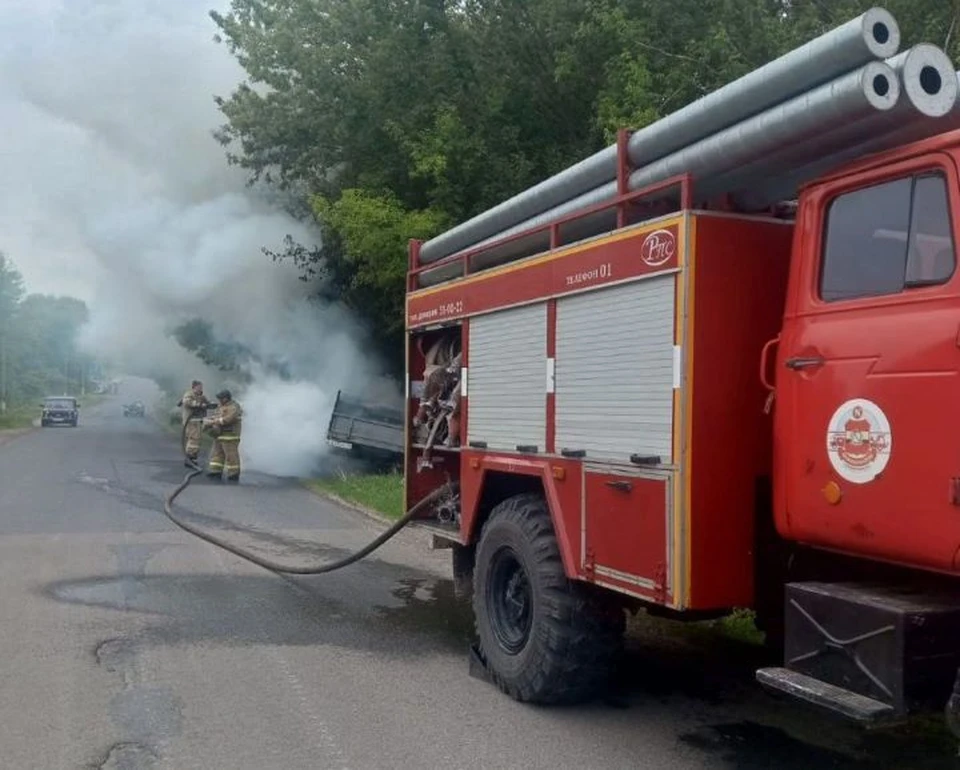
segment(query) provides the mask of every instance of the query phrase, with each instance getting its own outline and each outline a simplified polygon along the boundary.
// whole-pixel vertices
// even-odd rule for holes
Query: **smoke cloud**
[[[324,431],[338,388],[394,400],[399,395],[376,377],[371,363],[362,355],[359,328],[341,308],[308,301],[309,287],[299,280],[294,266],[273,264],[260,248],[280,249],[285,234],[309,244],[316,236],[246,187],[243,173],[229,166],[210,132],[223,121],[212,95],[227,95],[244,75],[225,47],[214,43],[210,8],[225,3],[208,0],[7,0],[0,46],[0,176],[0,245],[22,269],[30,290],[75,295],[89,302],[92,318],[80,337],[92,352],[119,362],[131,373],[187,384],[198,376],[211,392],[228,383],[169,337],[172,327],[197,316],[208,321],[219,340],[240,343],[261,359],[283,365],[288,381],[257,368],[243,399],[246,416],[243,449],[248,468],[288,475],[308,474],[324,449]]]

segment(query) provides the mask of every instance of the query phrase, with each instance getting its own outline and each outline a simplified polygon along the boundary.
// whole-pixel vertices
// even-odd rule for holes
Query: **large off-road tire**
[[[519,701],[547,704],[576,702],[585,699],[608,683],[610,668],[622,642],[625,618],[623,610],[617,605],[589,592],[588,587],[569,580],[565,575],[549,511],[542,496],[525,493],[508,499],[495,507],[483,529],[475,557],[473,605],[480,649],[492,678],[503,691]]]

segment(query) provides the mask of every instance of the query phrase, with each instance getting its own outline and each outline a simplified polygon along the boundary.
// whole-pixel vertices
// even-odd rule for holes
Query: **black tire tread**
[[[522,494],[505,500],[496,507],[483,528],[478,549],[478,566],[489,534],[502,526],[517,526],[528,542],[535,561],[536,583],[542,589],[534,601],[542,603],[543,611],[539,626],[535,623],[531,661],[518,675],[509,677],[496,669],[496,651],[487,649],[483,625],[484,601],[482,580],[475,581],[474,598],[475,623],[481,651],[490,665],[491,676],[500,689],[518,701],[546,704],[573,703],[588,698],[608,681],[609,669],[621,645],[625,621],[623,611],[610,606],[591,595],[584,586],[566,578],[550,515],[543,497],[537,494]]]

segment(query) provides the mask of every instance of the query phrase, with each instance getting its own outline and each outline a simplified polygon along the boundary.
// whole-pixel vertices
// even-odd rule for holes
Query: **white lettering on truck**
[[[612,265],[609,263],[605,263],[590,270],[582,271],[566,276],[565,283],[567,287],[571,287],[587,283],[598,280],[606,280],[612,276]]]
[[[673,232],[669,230],[661,229],[648,234],[641,245],[640,254],[644,263],[652,267],[663,265],[675,256],[677,247],[676,238]]]

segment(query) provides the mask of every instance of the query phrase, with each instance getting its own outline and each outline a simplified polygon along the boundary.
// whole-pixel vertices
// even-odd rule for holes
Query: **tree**
[[[229,372],[236,378],[246,382],[248,376],[241,367],[253,359],[252,350],[235,342],[226,342],[218,340],[210,323],[200,318],[194,318],[173,328],[172,337],[184,348],[193,353],[203,362],[223,372]]]
[[[8,384],[9,348],[14,331],[13,326],[16,320],[16,313],[24,292],[22,276],[12,262],[0,251],[0,414],[5,413],[7,409],[8,399]]]
[[[15,392],[20,400],[46,395],[50,392],[82,391],[94,364],[92,357],[78,350],[75,339],[76,331],[89,320],[86,304],[74,298],[33,294],[25,297],[17,309],[17,334],[13,352]]]
[[[620,127],[642,128],[872,6],[865,0],[670,0],[331,0],[232,0],[228,13],[211,13],[223,41],[248,73],[248,82],[216,101],[226,121],[217,133],[230,161],[249,171],[251,181],[266,181],[311,204],[300,208],[322,229],[323,246],[312,250],[292,241],[275,258],[293,259],[306,281],[318,279],[318,291],[332,292],[369,322],[378,343],[401,361],[398,331],[402,326],[404,238],[427,239],[608,145]],[[960,57],[959,0],[891,0],[887,5],[901,23],[905,46],[922,39],[940,43]]]
[[[81,391],[97,364],[92,358],[79,350],[76,344],[76,331],[89,320],[86,304],[74,298],[31,294],[26,296],[22,276],[10,259],[0,253],[0,406],[3,412],[54,392]]]

